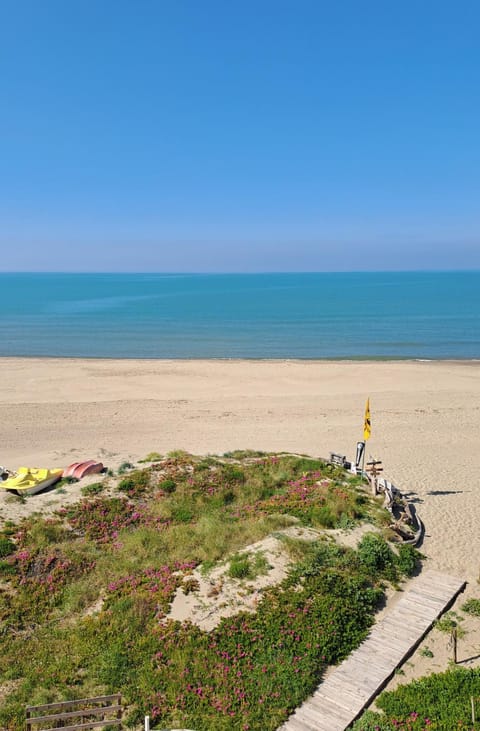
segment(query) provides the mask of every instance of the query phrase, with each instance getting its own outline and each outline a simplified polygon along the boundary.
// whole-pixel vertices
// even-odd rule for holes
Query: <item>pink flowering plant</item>
[[[480,668],[470,669],[455,667],[443,673],[430,675],[400,686],[396,690],[383,693],[375,703],[382,710],[383,714],[367,712],[354,726],[354,731],[427,731],[472,731],[480,729],[480,720],[472,721],[471,712],[471,698],[480,699]]]
[[[294,515],[309,524],[331,528],[335,527],[342,516],[352,520],[361,518],[364,514],[365,496],[343,485],[339,485],[319,471],[305,473],[295,480],[288,481],[284,489],[265,500],[259,500],[252,509],[268,512],[279,512]]]
[[[120,599],[134,596],[144,598],[155,610],[158,619],[167,611],[177,589],[183,583],[184,577],[190,574],[196,562],[176,562],[172,566],[166,564],[155,568],[151,567],[146,568],[139,572],[118,578],[108,584],[105,608],[115,607],[116,602]]]
[[[159,528],[166,525],[168,521],[153,517],[143,503],[139,505],[126,499],[116,497],[110,498],[98,497],[92,500],[86,499],[77,504],[59,511],[59,514],[64,516],[76,534],[101,543],[109,543],[118,538],[120,532],[124,530],[131,530],[137,527],[148,525],[154,525]]]
[[[379,594],[366,579],[354,581],[340,569],[328,583],[336,586],[335,594],[321,589],[331,569],[327,568],[321,574],[313,575],[299,587],[294,576],[280,586],[266,593],[255,615],[242,613],[232,618],[224,619],[216,630],[208,634],[195,627],[172,622],[160,624],[154,632],[159,646],[154,655],[154,672],[151,683],[158,688],[149,699],[147,708],[157,724],[164,727],[176,725],[214,729],[243,728],[246,723],[252,729],[275,729],[302,699],[316,687],[325,666],[342,658],[361,641],[370,625]]]
[[[189,577],[195,565],[225,560],[243,545],[257,540],[293,518],[317,527],[337,525],[366,516],[377,520],[380,509],[349,475],[318,460],[288,455],[269,455],[247,452],[219,458],[197,458],[180,452],[139,471],[132,468],[113,483],[109,477],[102,492],[61,509],[53,519],[29,518],[9,532],[0,562],[0,624],[0,663],[5,679],[15,679],[15,688],[0,703],[0,728],[15,731],[24,728],[24,705],[120,691],[127,706],[126,723],[138,727],[144,714],[149,714],[156,726],[218,730],[241,729],[274,730],[317,685],[326,666],[346,656],[366,636],[381,592],[378,583],[387,573],[378,567],[381,559],[390,571],[393,559],[382,545],[365,545],[362,554],[321,542],[311,545],[281,585],[264,591],[255,613],[225,618],[210,634],[189,623],[166,620],[169,606],[180,585],[195,591],[195,581]]]
[[[10,555],[8,559],[10,570],[8,574],[13,591],[4,594],[4,611],[0,613],[0,619],[9,623],[14,622],[19,629],[27,623],[37,622],[46,617],[61,601],[64,589],[72,582],[87,574],[95,568],[95,561],[88,557],[58,546],[51,546],[40,549],[20,541],[21,545],[16,552]]]

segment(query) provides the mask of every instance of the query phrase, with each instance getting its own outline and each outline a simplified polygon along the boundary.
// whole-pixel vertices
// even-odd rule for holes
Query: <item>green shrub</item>
[[[353,731],[397,731],[397,726],[392,725],[392,723],[381,714],[371,711],[366,711],[358,721],[356,721],[353,727]]]
[[[178,465],[191,463],[193,459],[192,455],[185,450],[179,449],[170,451],[167,455],[168,460],[174,460]]]
[[[250,577],[250,565],[249,556],[246,554],[237,554],[230,559],[228,574],[231,578],[240,579],[245,579]]]
[[[237,460],[248,458],[257,458],[261,457],[266,456],[266,453],[262,451],[250,450],[237,450],[226,452],[222,455],[226,458],[239,459]]]
[[[462,605],[461,609],[465,612],[475,616],[480,616],[480,599],[471,598]]]
[[[336,523],[335,527],[339,529],[345,530],[349,530],[353,529],[356,525],[356,521],[350,517],[346,513],[342,513],[339,520]]]
[[[448,611],[441,617],[434,622],[434,627],[440,631],[446,634],[452,633],[456,629],[458,638],[463,634],[463,630],[458,626],[458,620],[464,619],[460,617],[453,611]]]
[[[57,518],[47,518],[34,517],[24,520],[23,527],[21,542],[21,547],[27,547],[31,550],[44,549],[50,546],[66,541],[70,540],[71,534],[65,527],[61,520]]]
[[[134,489],[136,484],[134,479],[133,479],[129,477],[128,478],[124,478],[118,483],[117,488],[119,490],[125,492],[129,493],[128,492]]]
[[[302,581],[304,576],[308,578],[324,575],[326,569],[340,566],[345,556],[351,559],[353,552],[348,552],[337,544],[324,541],[319,541],[309,544],[305,543],[304,548],[306,555],[303,561],[298,562],[289,572],[289,579],[293,586]]]
[[[415,573],[421,558],[421,554],[411,545],[400,545],[398,552],[397,563],[398,568],[403,575],[410,577]]]
[[[396,728],[400,727],[400,722],[405,724],[410,718],[412,723],[408,728],[417,731],[423,730],[425,726],[449,731],[460,728],[472,730],[470,697],[480,697],[480,669],[471,670],[460,668],[455,668],[444,673],[431,675],[398,687],[395,691],[383,693],[376,702],[377,706],[382,709],[389,720],[398,722]],[[425,724],[425,719],[429,719],[429,724]]]
[[[9,520],[5,520],[2,532],[3,535],[9,536],[13,535],[17,532],[18,528],[18,526],[13,521]]]
[[[118,483],[117,488],[119,491],[124,492],[131,498],[143,495],[150,483],[150,474],[148,470],[144,469],[145,470],[139,470],[132,472]]]
[[[226,464],[222,465],[221,472],[221,480],[228,484],[235,483],[245,483],[245,474],[243,470],[238,466],[234,464]]]
[[[330,506],[324,506],[315,511],[315,515],[320,525],[326,528],[333,528],[336,523],[335,517]]]
[[[16,547],[14,543],[7,537],[3,535],[0,535],[0,558],[3,558],[13,553]]]
[[[325,462],[318,460],[306,457],[302,457],[298,458],[297,457],[293,458],[292,470],[295,476],[301,475],[305,473],[319,471],[325,468]]]
[[[0,560],[0,577],[4,576],[8,577],[16,574],[16,569],[15,565],[7,560]]]
[[[174,521],[180,523],[188,523],[192,521],[195,515],[191,508],[187,505],[182,504],[176,506],[172,508],[171,514]]]
[[[391,580],[397,579],[396,563],[396,559],[395,555],[384,539],[376,533],[368,533],[363,536],[358,546],[358,555],[360,562],[370,571]]]
[[[92,483],[81,488],[81,494],[85,496],[96,495],[103,491],[105,489],[105,485],[102,483]]]
[[[160,461],[164,458],[163,457],[160,453],[156,452],[150,452],[146,457],[141,460],[137,460],[141,463],[154,462]]]
[[[230,560],[229,564],[228,575],[232,578],[254,580],[257,576],[266,574],[270,567],[263,553],[261,552],[255,552],[253,555],[246,553],[235,554]]]
[[[56,483],[55,484],[56,489],[58,492],[59,488],[63,488],[66,485],[68,485],[76,483],[79,481],[77,477],[71,476],[66,476]]]
[[[207,456],[199,461],[195,466],[195,471],[203,471],[210,470],[210,468],[219,464],[218,460],[212,457]]]
[[[173,479],[169,478],[168,478],[164,480],[162,480],[159,484],[159,488],[161,489],[168,494],[175,492],[176,488],[176,483]]]
[[[127,461],[126,461],[122,463],[121,464],[118,469],[118,474],[121,475],[133,469],[134,469],[134,465],[131,463]]]

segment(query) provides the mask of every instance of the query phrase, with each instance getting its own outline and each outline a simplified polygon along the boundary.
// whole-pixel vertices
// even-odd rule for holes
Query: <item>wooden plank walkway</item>
[[[428,571],[411,581],[406,592],[393,608],[373,627],[365,641],[320,684],[314,694],[298,708],[278,731],[344,731],[361,713],[385,685],[398,667],[411,653],[420,642],[433,623],[453,602],[456,597],[465,587],[465,581],[433,571]]]

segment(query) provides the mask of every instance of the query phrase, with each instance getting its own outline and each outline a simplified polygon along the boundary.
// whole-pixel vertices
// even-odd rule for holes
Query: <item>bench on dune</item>
[[[120,693],[95,697],[27,707],[26,712],[26,731],[49,731],[53,729],[61,729],[61,731],[86,731],[97,728],[101,729],[105,728],[122,729],[122,718],[123,710]]]

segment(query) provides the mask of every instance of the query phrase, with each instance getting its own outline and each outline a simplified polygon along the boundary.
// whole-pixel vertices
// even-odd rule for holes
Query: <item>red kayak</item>
[[[103,464],[94,460],[90,460],[88,461],[72,463],[63,470],[63,477],[73,477],[77,479],[80,479],[89,474],[101,473],[104,468]]]

